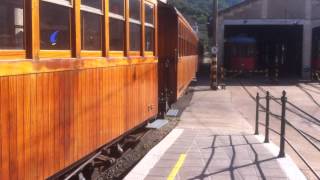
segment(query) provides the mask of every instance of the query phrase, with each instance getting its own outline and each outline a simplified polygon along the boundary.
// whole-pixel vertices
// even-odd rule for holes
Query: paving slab
[[[214,91],[202,90],[204,87],[195,87],[192,99],[189,106],[181,114],[181,121],[177,127],[158,145],[154,148],[144,158],[127,176],[125,179],[130,180],[140,180],[144,179],[148,180],[159,179],[194,180],[198,179],[219,180],[247,180],[251,179],[255,180],[266,179],[294,179],[301,180],[306,179],[301,172],[289,157],[283,158],[277,158],[278,148],[273,144],[263,144],[263,137],[253,135],[253,129],[231,103],[232,99],[229,91]]]

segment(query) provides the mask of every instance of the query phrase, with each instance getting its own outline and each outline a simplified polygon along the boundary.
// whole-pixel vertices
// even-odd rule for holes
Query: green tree
[[[209,46],[209,40],[207,34],[207,24],[208,18],[212,13],[212,6],[213,0],[168,0],[168,3],[174,6],[182,13],[192,26],[196,26],[197,25],[199,29],[199,34],[198,34],[200,39],[206,48]],[[227,8],[244,0],[218,0],[219,4],[219,9],[222,9]]]

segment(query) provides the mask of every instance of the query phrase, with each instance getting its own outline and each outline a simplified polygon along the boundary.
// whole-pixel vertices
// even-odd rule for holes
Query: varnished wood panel
[[[189,85],[192,80],[192,79],[196,77],[197,68],[198,60],[198,56],[194,55],[195,56],[189,56],[181,57],[178,62],[177,81],[177,97],[178,97],[182,96],[186,89]]]
[[[1,173],[0,173],[3,179],[10,179],[10,168],[9,157],[10,159],[9,153],[10,155],[9,146],[10,139],[9,120],[9,106],[8,108],[9,100],[9,92],[8,77],[5,77],[0,80],[1,86],[1,95],[0,99],[1,103],[0,113],[1,121],[1,132],[0,130],[1,136],[1,149],[2,155],[1,160]]]
[[[44,179],[63,169],[119,136],[144,122],[158,113],[158,77],[157,58],[148,53],[145,57],[140,57],[140,52],[131,54],[138,57],[122,57],[129,52],[129,27],[128,0],[125,0],[126,4],[126,47],[124,52],[109,52],[108,21],[108,3],[104,4],[105,15],[104,20],[104,44],[102,53],[81,51],[80,0],[75,0],[72,12],[72,49],[67,51],[50,51],[40,50],[40,25],[39,6],[40,0],[26,1],[26,50],[18,51],[0,51],[0,74],[0,179]],[[155,19],[155,27],[158,23],[156,14]],[[155,4],[156,0],[147,0]],[[156,32],[155,42],[158,47]],[[92,56],[102,56],[106,57],[95,58]],[[157,54],[157,47],[154,52]]]
[[[0,77],[0,157],[0,172],[1,179],[44,179],[63,169],[107,143],[140,124],[157,114],[157,110],[148,111],[148,107],[157,103],[157,63],[146,63],[136,65],[66,71],[4,77]]]
[[[167,103],[170,105],[174,103],[184,92],[196,74],[198,61],[197,52],[198,37],[186,20],[183,17],[175,8],[163,3],[159,3],[157,8],[158,12],[158,37],[159,63],[158,67],[159,91],[159,111],[161,111],[162,116],[164,110],[165,112]],[[166,95],[168,98],[168,103],[166,100]]]

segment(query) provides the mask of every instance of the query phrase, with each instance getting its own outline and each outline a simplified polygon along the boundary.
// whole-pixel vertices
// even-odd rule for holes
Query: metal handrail
[[[286,105],[288,102],[285,90],[284,92],[283,90],[282,97],[280,98],[281,102],[275,101],[281,105],[281,116],[274,114],[270,111],[270,100],[278,99],[279,98],[275,98],[271,95],[269,91],[268,92],[267,90],[265,100],[266,98],[266,107],[264,107],[260,104],[260,100],[261,98],[257,92],[256,101],[256,119],[255,134],[258,135],[259,133],[259,121],[259,117],[260,107],[264,109],[266,114],[266,123],[264,124],[265,128],[265,143],[269,143],[269,130],[270,130],[274,132],[279,135],[280,135],[280,146],[279,157],[285,157],[285,142],[292,148],[299,157],[307,166],[314,175],[319,179],[320,179],[320,177],[316,171],[311,167],[307,161],[294,147],[288,140],[285,135],[286,125],[287,124],[291,127],[303,137],[309,143],[316,149],[320,152],[320,148],[313,142],[306,136],[308,136],[313,138],[317,140],[317,139],[304,132],[297,128],[288,121],[287,122],[286,115],[286,109],[287,111]],[[281,120],[281,132],[279,133],[271,128],[269,126],[270,119],[270,115],[277,117],[275,118]],[[291,102],[290,105],[292,104]]]
[[[308,138],[305,136],[307,135],[305,135],[298,129],[290,123],[287,121],[286,122],[287,124],[295,130],[302,136],[305,138],[303,139],[305,139],[320,152],[320,148],[313,142]]]
[[[285,138],[286,143],[288,143],[288,144],[295,152],[299,157],[307,166],[318,179],[320,179],[319,175],[316,172],[309,164],[305,159],[297,150],[287,138]],[[275,130],[271,128],[270,127],[271,132],[273,132],[278,135],[280,135],[280,133]],[[259,123],[260,125],[265,126],[265,124],[261,123]]]
[[[296,128],[296,129],[302,133],[303,133],[304,136],[307,136],[315,141],[319,142],[320,144],[320,140],[316,138],[308,133],[307,133],[302,130],[295,127],[290,123],[289,125],[292,127]],[[273,112],[269,112],[271,116],[275,117],[276,119],[281,121],[281,115],[274,114]],[[265,107],[261,104],[259,102],[259,107],[263,109],[264,110],[257,110],[260,112],[266,112],[265,109]],[[265,97],[258,97],[261,99],[265,99]],[[288,120],[287,122],[289,123]],[[256,132],[255,134],[257,134]]]
[[[320,144],[320,140],[309,134],[297,128],[290,123],[291,124],[287,124],[291,127],[294,127],[295,128],[305,135],[306,136],[307,136],[315,141],[319,142]],[[270,111],[270,115],[276,118],[276,119],[281,121],[280,117],[279,119],[280,116],[271,112]],[[285,121],[288,123],[289,123],[287,120]]]
[[[288,101],[287,103],[289,104],[300,112],[306,115],[313,120],[317,122],[315,122],[308,120],[311,122],[319,126],[320,126],[320,120],[311,115],[300,108],[296,106],[292,103]],[[277,98],[274,96],[270,94],[270,99],[272,100],[280,105],[281,105],[281,102],[277,101],[282,98]],[[269,91],[264,90],[262,87],[258,86],[257,87],[266,94]],[[301,117],[301,115],[298,115],[298,113],[288,108],[287,108],[289,111],[297,115]]]

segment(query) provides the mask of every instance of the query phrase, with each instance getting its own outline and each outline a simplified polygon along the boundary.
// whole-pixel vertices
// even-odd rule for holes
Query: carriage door
[[[159,116],[162,117],[167,111],[172,102],[174,102],[176,89],[175,87],[176,81],[176,61],[177,43],[175,39],[177,39],[177,23],[177,18],[174,9],[166,7],[167,5],[160,3],[158,7],[158,30],[159,28],[158,35],[158,50],[159,54],[158,71],[158,82],[159,87],[158,91],[159,97],[158,102],[159,100]]]

